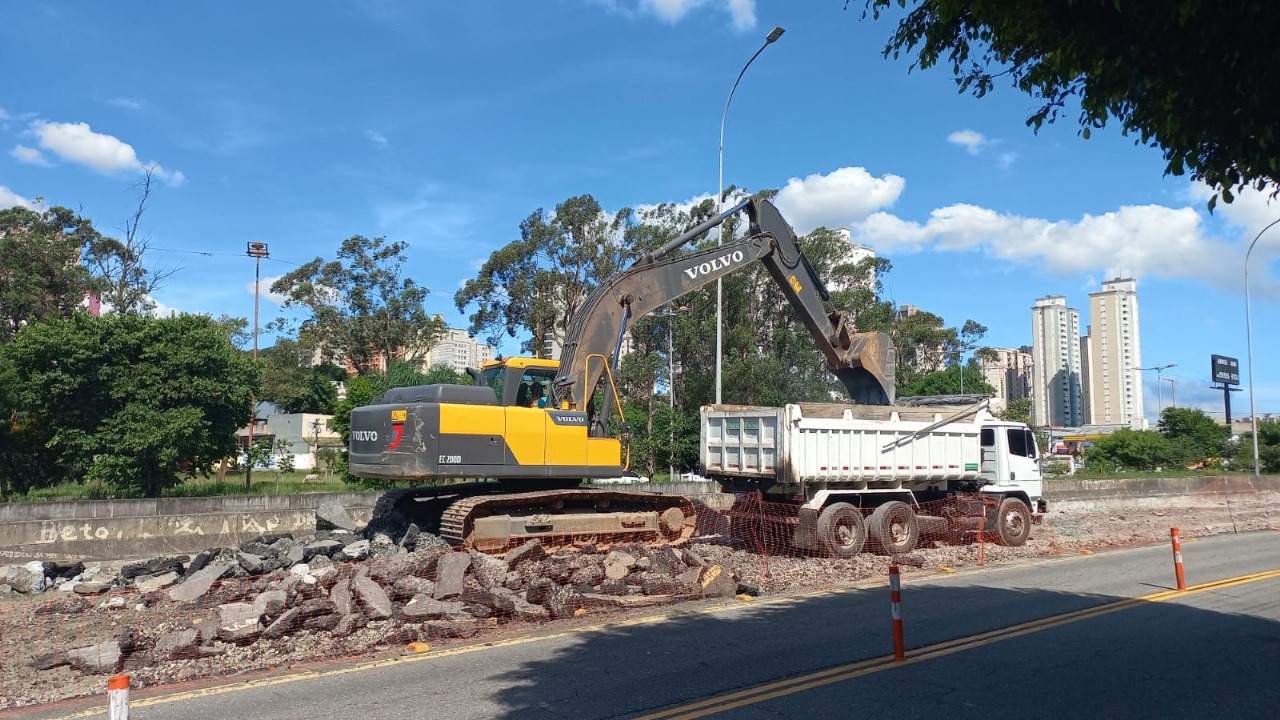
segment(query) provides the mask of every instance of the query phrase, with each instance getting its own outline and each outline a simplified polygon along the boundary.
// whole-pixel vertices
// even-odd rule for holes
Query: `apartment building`
[[[1090,324],[1087,338],[1085,383],[1089,413],[1086,422],[1098,425],[1131,425],[1143,418],[1143,393],[1141,373],[1138,369],[1142,366],[1140,347],[1137,283],[1133,278],[1118,278],[1103,282],[1101,291],[1090,294]]]
[[[1033,331],[1031,396],[1033,424],[1040,426],[1078,426],[1084,423],[1079,309],[1068,307],[1064,296],[1045,296],[1036,300],[1032,310]]]
[[[991,348],[979,356],[978,361],[984,380],[997,391],[991,403],[992,410],[997,412],[1006,409],[1010,401],[1031,397],[1032,381],[1032,350],[1029,346],[1020,348]]]

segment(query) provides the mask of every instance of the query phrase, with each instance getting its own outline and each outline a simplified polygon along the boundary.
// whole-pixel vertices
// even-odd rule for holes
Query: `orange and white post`
[[[108,720],[129,720],[129,693],[130,681],[128,675],[118,674],[110,677],[107,684],[108,690]]]
[[[894,651],[894,660],[905,660],[905,651],[903,625],[901,613],[901,589],[899,568],[895,565],[889,568],[891,603],[891,611]]]
[[[1171,528],[1171,538],[1177,587],[1178,591],[1186,591],[1186,586],[1183,563],[1180,533],[1179,528]]]

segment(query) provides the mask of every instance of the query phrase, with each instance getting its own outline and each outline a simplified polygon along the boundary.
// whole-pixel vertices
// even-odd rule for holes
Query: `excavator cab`
[[[558,372],[559,364],[556,360],[522,357],[512,357],[486,362],[479,368],[468,368],[474,385],[482,385],[492,388],[500,406],[538,407],[538,397],[549,397],[551,384]]]

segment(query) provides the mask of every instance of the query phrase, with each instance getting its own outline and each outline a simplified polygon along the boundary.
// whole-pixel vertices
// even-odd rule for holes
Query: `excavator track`
[[[617,544],[679,545],[693,537],[697,518],[693,503],[683,496],[579,488],[479,495],[458,499],[445,509],[440,521],[439,534],[449,543],[491,554],[501,553],[532,539],[540,539],[549,549],[593,544],[599,550]]]

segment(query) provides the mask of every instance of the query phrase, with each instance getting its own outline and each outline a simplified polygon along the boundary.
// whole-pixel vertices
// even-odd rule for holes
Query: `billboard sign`
[[[1215,354],[1211,355],[1212,371],[1212,381],[1215,383],[1220,383],[1224,385],[1240,385],[1239,363],[1238,359]]]

